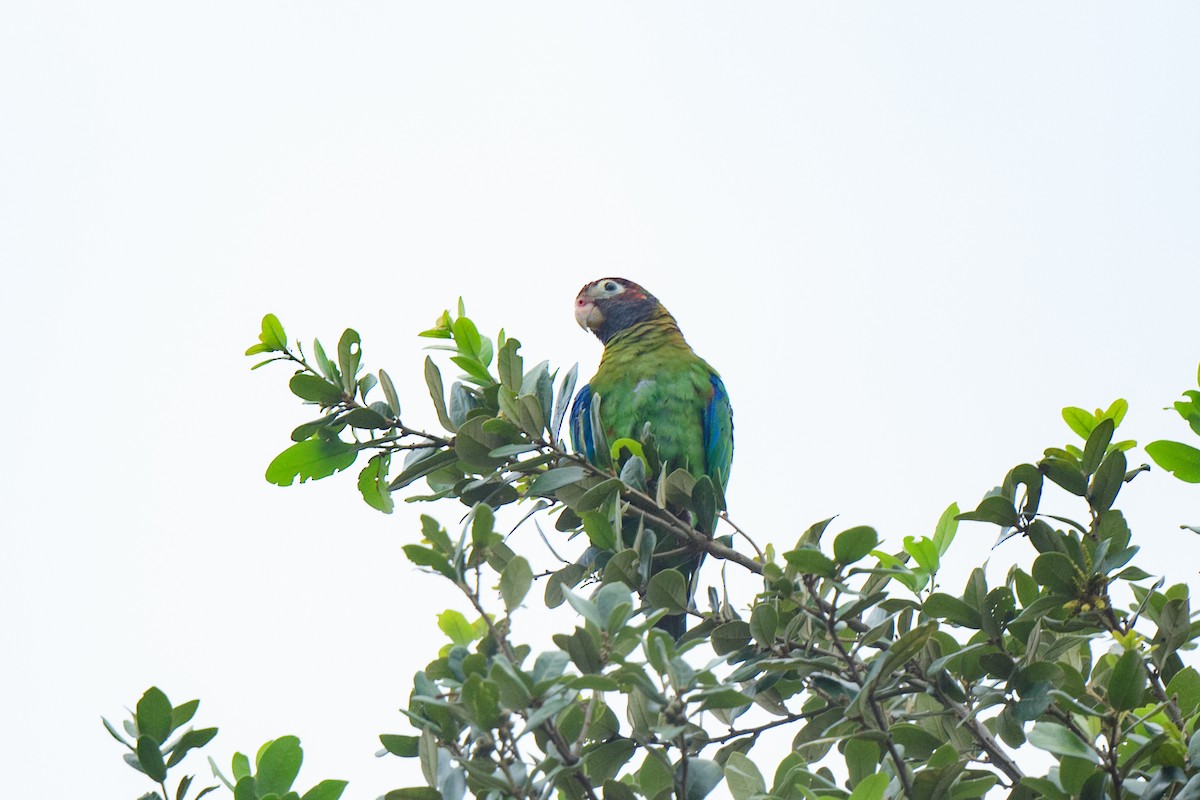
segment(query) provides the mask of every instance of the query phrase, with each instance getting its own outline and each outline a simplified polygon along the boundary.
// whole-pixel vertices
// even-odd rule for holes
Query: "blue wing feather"
[[[727,485],[732,461],[733,445],[733,428],[731,404],[724,386],[719,376],[714,374],[709,378],[713,393],[704,414],[704,430],[705,452],[709,476],[723,488]]]
[[[575,452],[582,455],[589,461],[594,461],[595,450],[591,427],[591,405],[592,393],[589,385],[584,385],[579,391],[572,405],[570,413],[570,433],[572,445]]]

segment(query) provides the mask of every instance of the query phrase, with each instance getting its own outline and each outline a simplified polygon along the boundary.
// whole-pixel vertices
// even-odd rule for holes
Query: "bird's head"
[[[603,343],[607,343],[612,337],[631,326],[665,312],[658,300],[639,285],[627,279],[610,277],[594,281],[584,286],[578,294],[575,303],[575,319],[581,327],[594,333]]]

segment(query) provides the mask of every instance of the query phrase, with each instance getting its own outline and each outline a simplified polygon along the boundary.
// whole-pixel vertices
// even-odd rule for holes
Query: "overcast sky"
[[[927,534],[950,501],[969,508],[1014,465],[1073,439],[1058,410],[1130,399],[1126,436],[1142,441],[1191,435],[1164,407],[1194,383],[1200,354],[1200,7],[1192,3],[462,4],[283,2],[8,2],[0,10],[0,322],[5,346],[0,585],[6,795],[135,797],[149,789],[98,725],[156,683],[177,702],[200,696],[198,723],[222,728],[210,750],[222,761],[285,732],[301,736],[308,756],[299,784],[335,776],[351,780],[348,799],[420,782],[412,762],[374,759],[378,732],[410,732],[400,714],[413,676],[443,643],[433,613],[458,601],[405,561],[399,547],[418,538],[412,507],[386,518],[360,502],[351,476],[284,489],[265,483],[262,470],[310,412],[286,392],[287,369],[250,371],[243,355],[266,311],[278,314],[291,334],[333,342],[347,325],[363,333],[367,365],[395,376],[413,423],[434,424],[420,379],[421,330],[461,294],[486,331],[505,326],[532,358],[594,371],[600,344],[574,326],[571,301],[582,284],[607,274],[633,278],[661,297],[697,350],[722,372],[735,408],[737,444],[729,501],[736,520],[783,549],[811,522],[839,513],[837,525],[874,524],[894,550],[906,534]],[[1157,471],[1132,483],[1124,502],[1148,571],[1195,583],[1200,544],[1177,525],[1200,523],[1200,492]],[[996,537],[992,526],[963,525],[946,585],[955,588]],[[1016,540],[992,554],[992,582],[1032,550]],[[536,564],[548,556],[526,535]]]

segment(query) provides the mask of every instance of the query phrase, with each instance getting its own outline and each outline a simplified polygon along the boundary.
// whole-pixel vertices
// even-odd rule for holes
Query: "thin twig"
[[[755,551],[758,556],[759,560],[765,562],[766,558],[764,552],[746,532],[732,520],[727,511],[720,511],[718,517],[734,528],[734,530],[748,542]]]

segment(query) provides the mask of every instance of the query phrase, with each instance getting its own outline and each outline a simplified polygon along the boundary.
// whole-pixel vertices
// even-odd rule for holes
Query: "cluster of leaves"
[[[1146,451],[1157,464],[1181,480],[1192,483],[1200,483],[1200,449],[1183,443],[1169,440],[1157,440],[1146,445]],[[1193,389],[1183,393],[1186,399],[1177,401],[1173,404],[1173,408],[1188,425],[1195,434],[1200,435],[1200,391]],[[1198,368],[1197,383],[1200,387],[1200,368]]]
[[[387,373],[361,375],[358,334],[345,332],[334,364],[315,343],[315,368],[269,316],[255,350],[296,365],[291,391],[322,409],[321,417],[294,430],[293,444],[272,462],[266,477],[279,484],[331,475],[373,452],[357,483],[366,502],[385,513],[393,508],[392,494],[424,480],[430,492],[407,500],[457,499],[468,511],[454,532],[429,516],[422,517],[421,541],[403,545],[410,562],[458,588],[475,621],[455,610],[438,617],[451,642],[415,676],[406,715],[417,732],[383,735],[384,752],[419,761],[426,785],[393,791],[387,797],[431,800],[526,798],[701,800],[723,781],[736,800],[812,800],[816,798],[966,800],[1003,787],[1012,798],[1199,797],[1200,786],[1200,674],[1181,660],[1198,637],[1185,584],[1168,588],[1131,563],[1138,550],[1116,501],[1125,485],[1146,468],[1127,468],[1133,441],[1113,441],[1128,405],[1119,400],[1105,410],[1066,409],[1063,417],[1082,442],[1047,450],[1039,463],[1018,465],[972,512],[949,507],[930,536],[906,537],[899,552],[885,551],[874,528],[856,527],[831,535],[828,520],[813,525],[780,555],[771,545],[747,554],[715,530],[725,504],[712,482],[662,468],[649,430],[639,438],[600,443],[595,465],[568,451],[558,434],[576,382],[574,368],[560,379],[544,362],[526,370],[515,339],[483,337],[461,307],[427,331],[463,373],[446,394],[440,369],[427,358],[425,378],[442,431],[431,433],[407,426]],[[997,524],[1001,540],[1037,551],[1029,570],[1016,567],[991,586],[983,568],[973,570],[960,594],[937,586],[938,570],[955,539],[959,519]],[[524,517],[553,513],[555,529],[588,543],[580,558],[542,576],[497,528],[497,509],[525,505]],[[699,609],[676,560],[702,553],[759,577],[760,591],[736,601],[713,588]],[[542,653],[517,638],[519,611],[538,577],[545,580],[543,603],[572,608],[577,622]],[[754,749],[765,736],[791,733],[791,750],[766,779]],[[1087,512],[1082,522],[1041,512],[1042,494],[1056,486]],[[684,613],[695,623],[678,642],[654,626],[664,615]],[[1053,767],[1033,773],[1018,755],[1026,743],[1050,755]],[[1133,602],[1123,609],[1112,600],[1117,584]],[[386,399],[372,402],[366,396],[378,384]]]
[[[102,718],[103,724],[113,738],[130,751],[123,756],[126,763],[159,785],[161,792],[150,792],[140,800],[166,800],[173,796],[167,793],[166,784],[169,770],[181,763],[190,751],[207,745],[217,735],[217,728],[182,728],[190,722],[198,709],[199,700],[192,700],[175,707],[160,689],[152,687],[143,694],[129,718],[122,723],[123,731],[131,738],[127,739],[106,719]],[[195,776],[185,776],[179,779],[174,800],[185,800]],[[194,796],[196,800],[215,790],[217,786],[209,786]]]
[[[147,793],[139,800],[187,800],[195,775],[180,777],[173,795],[167,791],[168,771],[182,762],[189,752],[206,746],[217,734],[218,728],[182,729],[193,718],[199,706],[199,700],[192,700],[174,707],[158,687],[151,687],[142,696],[128,720],[123,721],[123,729],[133,741],[126,740],[106,718],[101,720],[109,733],[131,752],[124,755],[125,762],[157,784],[160,790]],[[292,735],[266,742],[258,751],[252,773],[248,757],[240,753],[234,754],[232,766],[233,781],[226,779],[210,756],[209,761],[214,775],[233,793],[234,800],[339,800],[348,783],[338,780],[325,780],[301,795],[291,789],[304,759],[299,740]],[[201,789],[191,800],[197,800],[221,788],[219,784]]]
[[[283,736],[265,743],[258,749],[252,769],[249,757],[239,752],[234,753],[231,766],[232,780],[225,777],[214,763],[210,760],[214,774],[233,792],[234,800],[339,800],[348,782],[340,780],[323,780],[302,795],[292,789],[303,761],[303,755],[299,739],[294,736]]]

